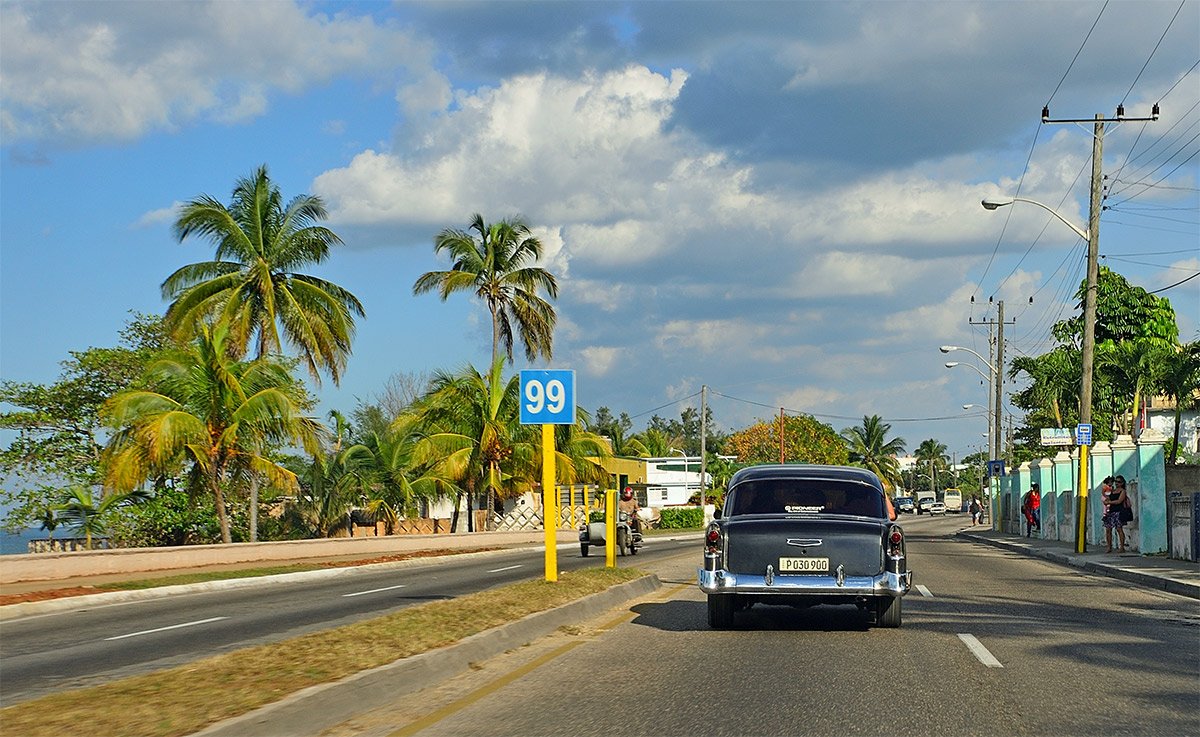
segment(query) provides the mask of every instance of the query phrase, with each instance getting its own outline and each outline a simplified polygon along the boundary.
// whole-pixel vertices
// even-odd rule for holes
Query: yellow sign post
[[[1081,443],[1078,447],[1079,453],[1079,487],[1077,495],[1076,545],[1075,549],[1076,553],[1086,553],[1086,539],[1088,504],[1089,478],[1089,446]]]
[[[606,568],[616,568],[616,501],[617,493],[615,489],[605,490],[605,542]]]
[[[555,485],[555,457],[554,424],[542,424],[542,449],[543,467],[542,471],[543,499],[543,518],[545,534],[545,581],[557,582],[557,524],[558,514],[557,495]]]

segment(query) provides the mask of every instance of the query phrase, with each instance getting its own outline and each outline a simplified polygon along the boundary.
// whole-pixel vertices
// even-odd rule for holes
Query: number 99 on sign
[[[523,370],[520,377],[521,405],[521,424],[571,424],[575,423],[574,370]]]
[[[541,382],[531,381],[525,386],[525,395],[528,411],[534,414],[540,414],[545,410],[553,414],[560,414],[565,406],[566,398],[566,391],[562,382],[556,379],[550,381],[543,385]]]

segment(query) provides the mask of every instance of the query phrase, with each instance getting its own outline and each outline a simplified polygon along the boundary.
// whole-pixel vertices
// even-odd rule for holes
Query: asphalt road
[[[272,584],[265,581],[251,588],[220,589],[30,617],[3,623],[0,641],[0,703],[7,705],[49,693],[103,683],[118,678],[170,667],[241,648],[270,643],[382,615],[431,600],[451,598],[505,584],[544,576],[544,553],[539,550],[517,550],[484,555],[450,557],[397,566],[388,565],[341,569],[339,574]],[[686,541],[651,537],[637,556],[619,559],[619,565],[642,565],[685,549],[699,550],[696,534]],[[604,566],[603,548],[593,548],[591,558],[581,558],[578,546],[558,550],[559,570]]]
[[[704,598],[695,585],[693,555],[662,560],[649,567],[668,585],[630,608],[481,664],[476,670],[419,693],[398,694],[395,703],[325,732],[328,737],[419,734],[424,736],[649,735],[1027,735],[1031,736],[1200,735],[1200,617],[1194,601],[951,537],[965,519],[904,516],[917,588],[906,599],[902,629],[875,629],[852,607],[818,607],[808,610],[759,606],[738,615],[733,631],[713,631],[706,626]]]

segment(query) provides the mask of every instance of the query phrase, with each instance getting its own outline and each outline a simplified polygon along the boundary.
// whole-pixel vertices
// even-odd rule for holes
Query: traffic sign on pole
[[[1093,429],[1093,425],[1089,423],[1082,423],[1077,425],[1076,430],[1076,445],[1086,445],[1090,446],[1092,443]]]
[[[520,417],[520,424],[576,424],[575,375],[574,370],[520,370],[520,390],[521,394]]]

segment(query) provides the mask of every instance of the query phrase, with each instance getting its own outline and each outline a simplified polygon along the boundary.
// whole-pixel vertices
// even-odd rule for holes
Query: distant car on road
[[[929,513],[931,505],[937,501],[934,497],[930,496],[931,497],[922,497],[917,501],[916,510],[917,514]]]
[[[944,502],[938,501],[934,501],[928,505],[928,513],[932,515],[945,515],[947,510]]]
[[[895,507],[898,512],[909,513],[914,513],[916,510],[914,500],[910,497],[903,496],[901,497],[896,497],[893,502]]]
[[[894,628],[901,626],[901,599],[910,589],[912,573],[908,570],[903,527],[896,523],[879,478],[867,469],[838,466],[772,464],[741,469],[731,478],[723,503],[705,532],[703,568],[699,573],[699,588],[707,595],[708,623],[717,630],[731,627],[736,613],[756,603],[805,607],[818,604],[852,604],[873,615],[877,626]]]

